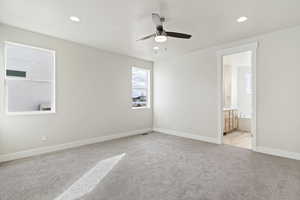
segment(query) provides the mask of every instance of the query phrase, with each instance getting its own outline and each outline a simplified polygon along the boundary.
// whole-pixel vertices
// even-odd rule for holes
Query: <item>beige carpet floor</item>
[[[74,199],[95,200],[300,200],[300,162],[293,160],[256,153],[249,150],[225,145],[218,145],[156,133],[143,136],[139,135],[86,146],[35,157],[0,164],[0,200],[57,200],[61,199],[68,200]]]

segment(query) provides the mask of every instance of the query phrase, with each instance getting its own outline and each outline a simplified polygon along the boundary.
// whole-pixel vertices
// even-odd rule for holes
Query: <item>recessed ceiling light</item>
[[[156,42],[160,43],[168,41],[167,40],[167,36],[163,35],[156,35],[158,36],[154,36],[156,37],[154,38]]]
[[[239,17],[237,20],[237,22],[241,23],[247,21],[249,19],[245,16],[241,16],[243,17]]]
[[[160,47],[157,46],[153,47],[153,50],[159,50],[159,48]]]
[[[80,19],[78,17],[74,16],[70,16],[70,18],[69,19],[74,22],[80,22]]]

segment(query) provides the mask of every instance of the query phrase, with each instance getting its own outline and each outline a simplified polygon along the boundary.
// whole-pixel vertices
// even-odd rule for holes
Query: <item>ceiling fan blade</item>
[[[156,13],[152,13],[152,19],[153,23],[157,26],[156,27],[162,26],[162,23],[160,15]]]
[[[185,39],[189,39],[193,36],[188,34],[183,33],[173,32],[167,32],[169,31],[166,32],[167,36],[172,37]]]
[[[139,39],[137,41],[145,40],[155,36],[157,34],[152,34],[147,36],[146,36]]]

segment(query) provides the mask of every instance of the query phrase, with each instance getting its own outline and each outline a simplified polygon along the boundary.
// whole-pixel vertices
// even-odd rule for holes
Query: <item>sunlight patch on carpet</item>
[[[126,154],[124,153],[119,155],[103,160],[99,162],[91,169],[82,176],[75,182],[65,191],[60,195],[56,198],[53,200],[74,200],[79,198],[87,194],[93,190],[101,181],[114,167]]]

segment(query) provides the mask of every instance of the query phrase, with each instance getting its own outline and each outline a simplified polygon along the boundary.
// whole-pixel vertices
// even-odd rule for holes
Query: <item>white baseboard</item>
[[[155,129],[147,128],[149,129],[144,129],[131,131],[127,132],[104,136],[97,137],[83,140],[76,141],[68,143],[51,146],[46,147],[42,147],[8,154],[0,155],[0,163],[2,162],[14,160],[43,154],[77,147],[85,145],[97,143],[111,140],[140,134],[152,131],[152,130],[158,132],[171,135],[202,141],[217,144],[219,144],[218,139],[216,138],[201,136],[184,132],[173,130],[161,128],[153,128]],[[300,160],[300,153],[292,152],[260,146],[256,146],[256,152],[277,156],[291,159]]]
[[[136,135],[148,132],[153,130],[150,128],[147,129],[137,130],[121,133],[116,134],[97,137],[88,139],[71,142],[52,146],[42,147],[37,148],[19,152],[1,155],[0,156],[0,162],[2,162],[14,160],[43,154],[57,151],[72,148],[90,144],[92,144],[119,138]]]
[[[154,131],[166,134],[182,137],[192,139],[198,140],[202,141],[216,144],[220,144],[217,138],[208,137],[202,136],[197,135],[179,131],[161,128],[154,128],[153,131]],[[265,147],[257,146],[255,150],[255,152],[263,153],[265,154],[282,157],[291,159],[300,160],[300,153],[292,152],[290,152],[282,150],[270,148]]]
[[[217,144],[219,144],[218,139],[218,138],[207,137],[193,134],[184,132],[182,132],[174,130],[167,129],[161,128],[155,128],[152,130],[161,133],[177,136],[186,138],[193,139],[206,142]]]
[[[256,148],[256,152],[267,154],[275,156],[277,156],[291,159],[300,160],[300,153],[286,151],[277,149],[270,148],[266,147],[258,146]]]

